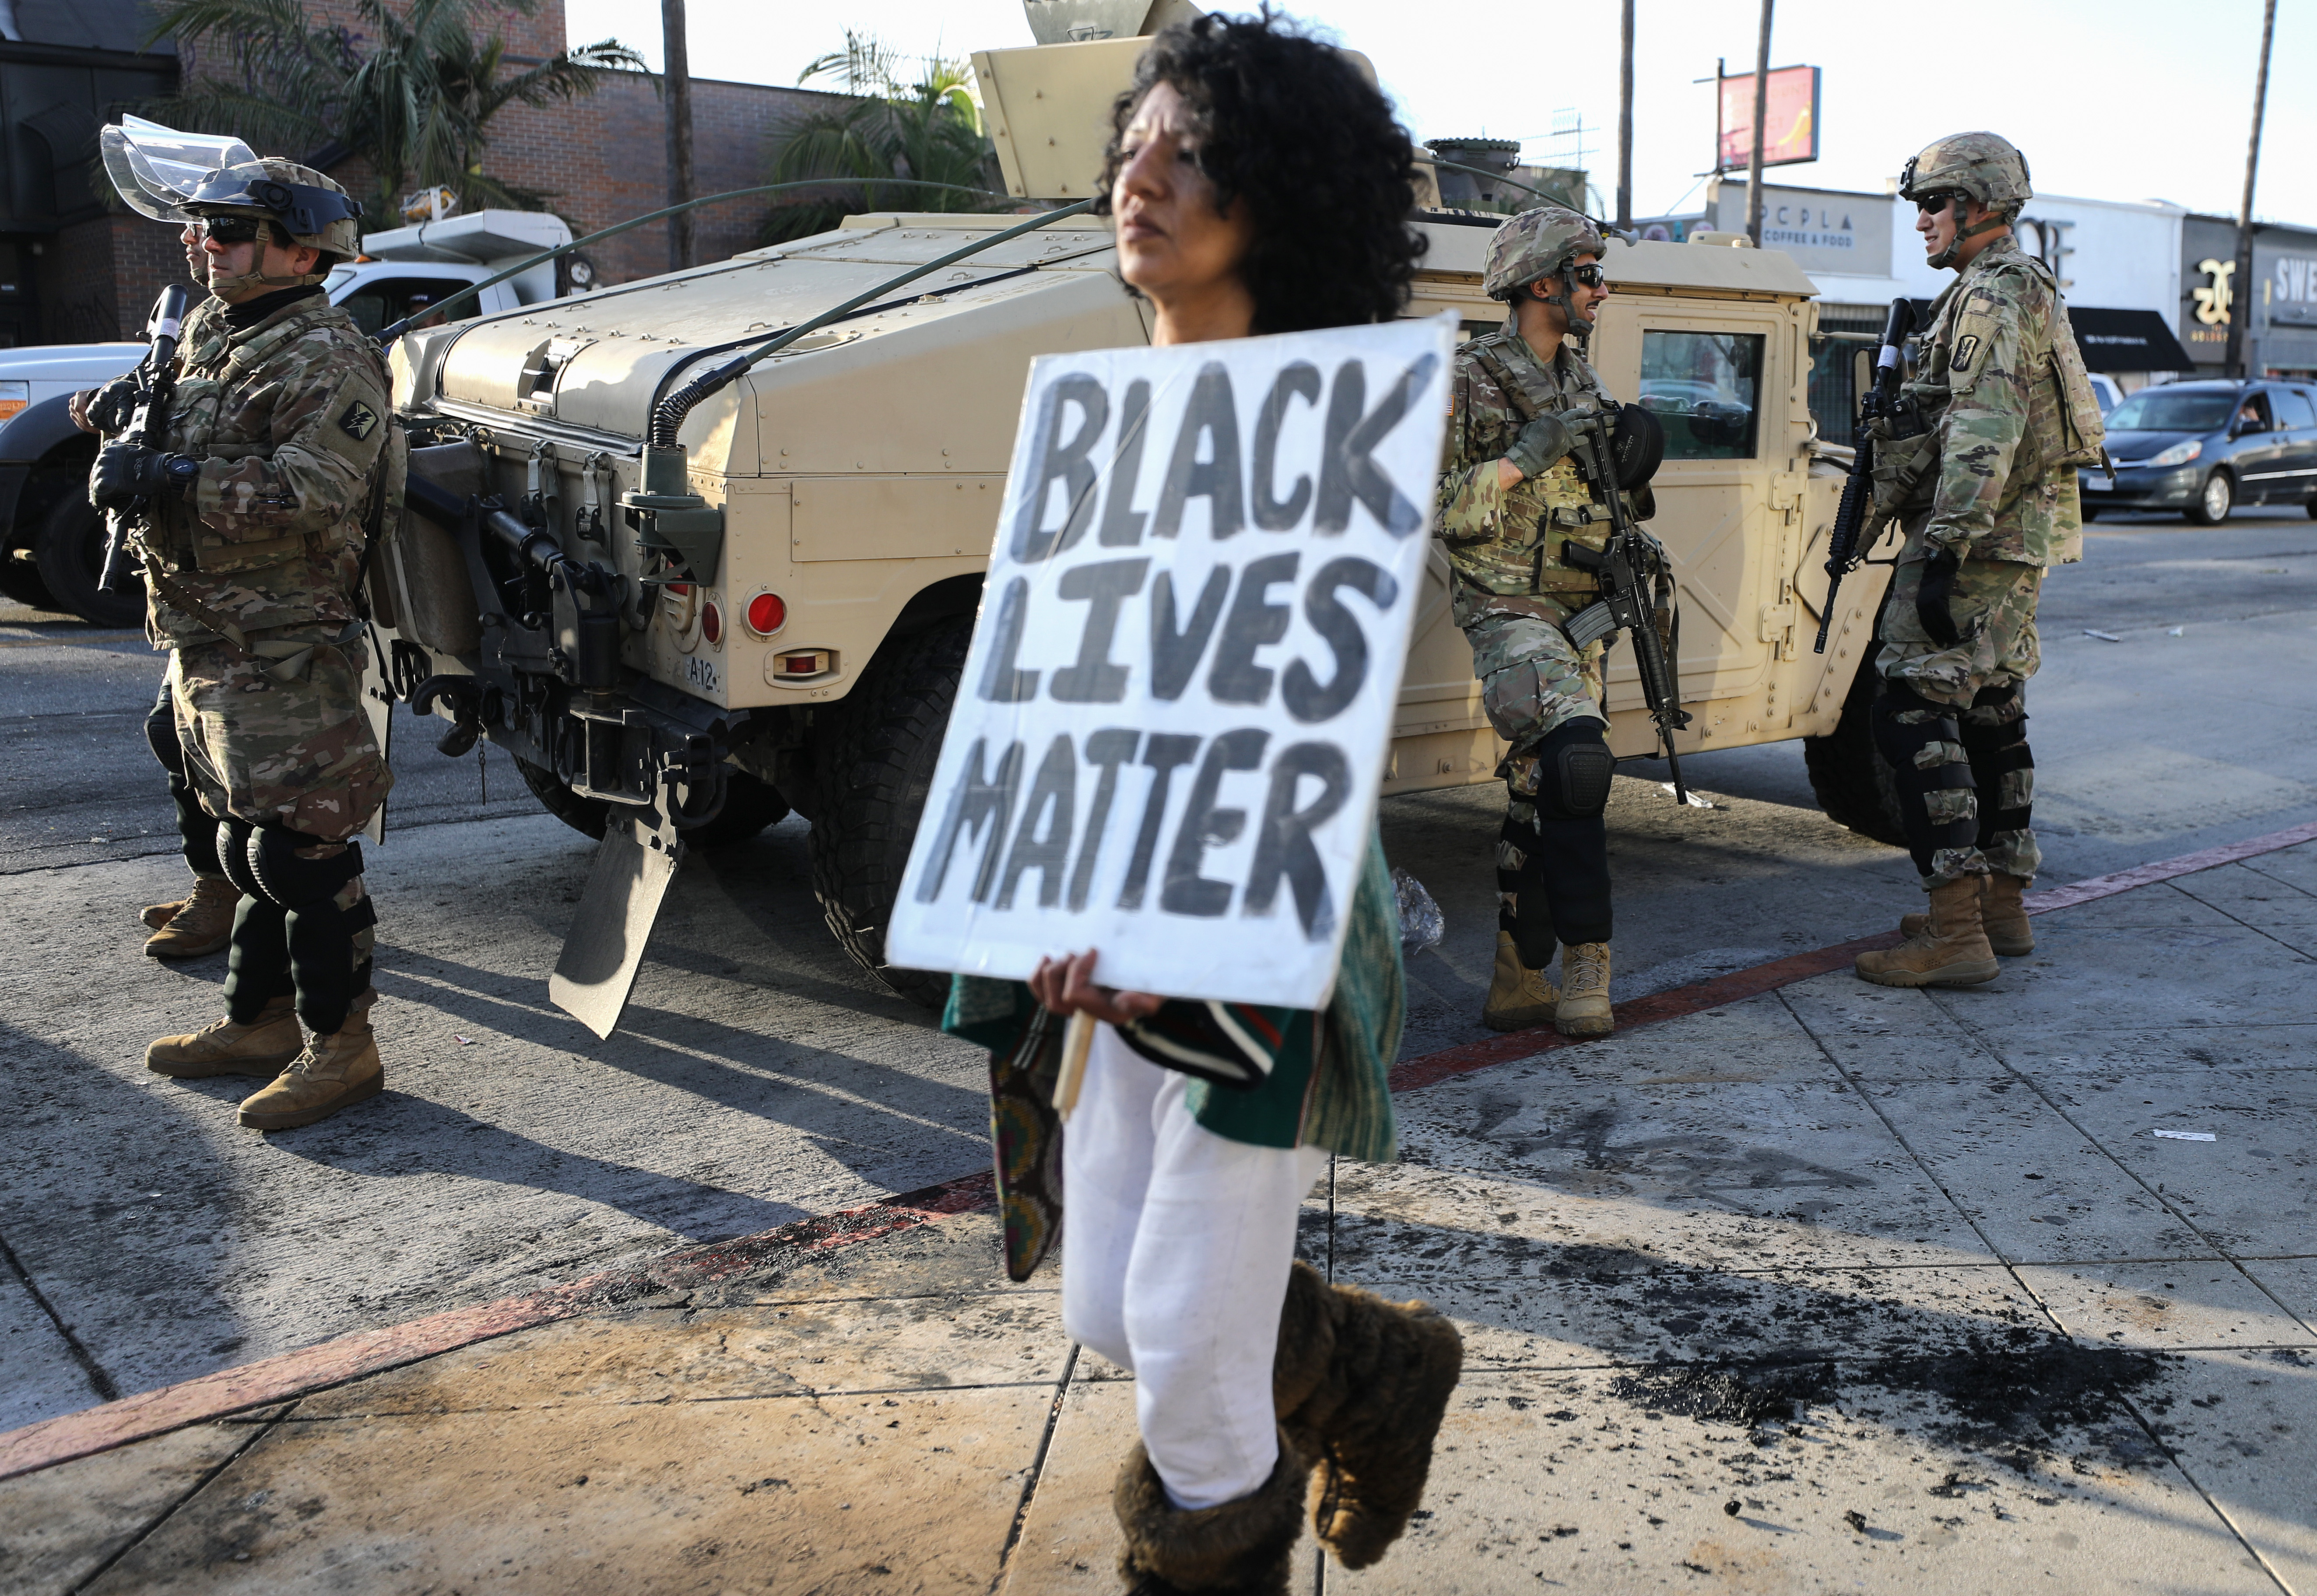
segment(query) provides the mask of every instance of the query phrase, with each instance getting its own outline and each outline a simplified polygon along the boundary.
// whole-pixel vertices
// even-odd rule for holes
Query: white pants
[[[1063,1317],[1070,1336],[1135,1374],[1138,1421],[1148,1454],[1177,1509],[1202,1509],[1248,1495],[1267,1481],[1278,1458],[1271,1375],[1302,1200],[1328,1162],[1325,1148],[1266,1148],[1223,1138],[1198,1126],[1185,1104],[1189,1077],[1143,1060],[1105,1024],[1096,1028],[1080,1095],[1064,1136]]]

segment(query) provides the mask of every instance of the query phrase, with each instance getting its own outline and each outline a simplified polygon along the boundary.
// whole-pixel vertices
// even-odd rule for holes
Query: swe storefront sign
[[[1043,957],[1098,948],[1103,982],[1172,995],[1320,1007],[1329,991],[1383,768],[1425,560],[1445,418],[1453,323],[1445,318],[1210,343],[1044,356],[1033,362],[978,623],[887,941],[887,958],[904,967],[1026,978]]]

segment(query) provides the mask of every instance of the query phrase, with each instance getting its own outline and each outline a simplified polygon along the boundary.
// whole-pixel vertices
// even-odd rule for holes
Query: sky
[[[1881,193],[1909,156],[1944,133],[1989,127],[2026,152],[2037,192],[2111,201],[2168,200],[2200,211],[2233,216],[2241,200],[2261,26],[2260,0],[1977,0],[1900,10],[1849,0],[1777,0],[1771,65],[1823,67],[1820,161],[1771,169],[1774,183]],[[1290,13],[1368,56],[1414,136],[1522,138],[1526,160],[1560,165],[1569,147],[1549,137],[1565,113],[1581,115],[1592,181],[1614,204],[1620,14],[1614,0],[1516,10],[1496,0],[1303,0]],[[848,23],[908,54],[958,54],[1033,43],[1018,0],[879,0],[854,6],[765,5],[761,0],[688,0],[690,58],[697,76],[792,85],[808,60],[842,47]],[[1695,213],[1714,145],[1713,74],[1718,55],[1732,72],[1752,70],[1759,13],[1743,0],[1636,0],[1634,215]],[[2281,0],[2255,213],[2260,218],[2317,227],[2317,4]],[[658,22],[647,13],[649,37],[636,36],[632,0],[566,0],[572,41],[619,37],[660,65]]]

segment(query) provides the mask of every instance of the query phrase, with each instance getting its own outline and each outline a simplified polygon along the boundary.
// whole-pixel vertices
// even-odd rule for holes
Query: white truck
[[[144,355],[145,343],[122,342],[0,349],[0,594],[38,609],[72,613],[94,625],[122,629],[140,623],[145,604],[140,584],[107,594],[97,587],[103,539],[102,520],[85,499],[85,483],[96,441],[73,426],[66,411],[70,396],[130,370]],[[325,290],[370,334],[537,254],[571,241],[563,218],[546,212],[486,210],[367,236],[362,255],[331,271]],[[591,289],[595,281],[591,265],[576,254],[520,273],[451,311],[449,320],[493,315]]]

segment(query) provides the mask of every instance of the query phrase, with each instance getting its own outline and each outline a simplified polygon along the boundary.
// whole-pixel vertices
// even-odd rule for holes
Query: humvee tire
[[[972,630],[971,616],[951,617],[895,644],[877,660],[854,691],[830,710],[820,735],[819,789],[812,811],[810,855],[813,887],[830,932],[853,958],[893,991],[925,1008],[938,1009],[945,1000],[951,978],[945,974],[889,967],[883,962],[882,939],[930,785]]]
[[[712,820],[682,834],[688,847],[716,848],[745,842],[786,817],[791,809],[779,792],[756,777],[737,770],[728,770],[725,805]],[[600,841],[605,833],[612,806],[608,801],[580,797],[551,771],[516,756],[514,761],[525,785],[549,812],[585,835]]]
[[[105,545],[105,527],[100,513],[79,494],[67,493],[51,507],[31,543],[40,579],[60,609],[96,627],[117,629],[142,627],[147,609],[141,576],[127,577],[118,591],[108,593],[99,587]]]
[[[1874,745],[1870,727],[1873,707],[1883,681],[1872,666],[1874,650],[1870,649],[1855,677],[1835,731],[1825,736],[1803,738],[1805,764],[1813,794],[1829,817],[1858,834],[1894,847],[1906,846],[1893,771]]]
[[[681,834],[688,848],[707,849],[729,846],[750,840],[789,816],[792,808],[780,791],[756,777],[735,768],[727,768],[725,804],[714,818]]]
[[[552,771],[517,756],[512,756],[522,780],[547,811],[585,835],[600,842],[605,833],[611,805],[605,800],[588,798],[577,794]]]

